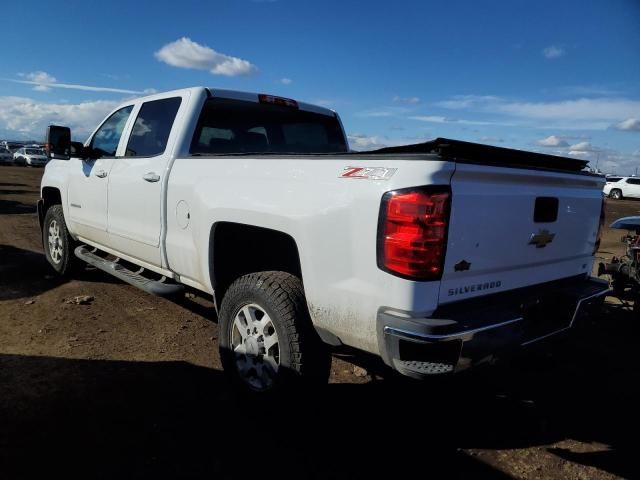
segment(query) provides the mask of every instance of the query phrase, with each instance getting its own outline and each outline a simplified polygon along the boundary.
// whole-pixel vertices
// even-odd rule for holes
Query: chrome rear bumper
[[[414,318],[403,312],[383,310],[378,313],[378,334],[381,353],[386,363],[402,373],[414,377],[459,371],[489,360],[499,353],[522,346],[526,346],[571,329],[581,316],[590,314],[601,304],[609,290],[607,282],[593,278],[586,280],[582,279],[556,282],[449,305],[437,310],[432,318]]]

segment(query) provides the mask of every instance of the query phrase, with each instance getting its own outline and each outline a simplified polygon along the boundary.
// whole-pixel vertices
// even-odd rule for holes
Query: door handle
[[[99,170],[96,172],[96,176],[99,178],[103,178],[107,177],[108,174],[107,173],[105,170]]]
[[[160,179],[160,175],[159,175],[154,172],[148,172],[147,174],[143,175],[143,179],[148,182],[158,182]]]

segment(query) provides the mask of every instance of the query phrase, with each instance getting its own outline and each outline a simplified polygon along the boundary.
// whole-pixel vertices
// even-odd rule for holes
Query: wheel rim
[[[49,225],[48,234],[48,243],[50,256],[52,260],[55,264],[59,264],[61,262],[63,254],[63,246],[61,237],[60,232],[60,226],[56,220],[52,220]]]
[[[619,199],[620,197],[620,193],[619,191],[615,191],[614,194],[614,198]]]
[[[262,391],[270,389],[273,385],[280,365],[280,355],[279,342],[275,327],[272,320],[263,308],[256,304],[248,304],[239,309],[231,326],[231,346],[237,371],[241,379],[253,390]]]

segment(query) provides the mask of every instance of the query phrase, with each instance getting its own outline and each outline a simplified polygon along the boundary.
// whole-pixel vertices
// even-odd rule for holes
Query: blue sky
[[[640,161],[640,0],[434,1],[233,0],[200,2],[67,1],[63,2],[21,0],[5,3],[2,39],[0,78],[0,137],[41,139],[46,124],[65,122],[81,137],[94,127],[108,111],[125,98],[147,91],[160,91],[196,85],[272,93],[332,107],[340,113],[353,148],[361,149],[415,142],[441,136],[584,158],[608,172],[632,173]]]

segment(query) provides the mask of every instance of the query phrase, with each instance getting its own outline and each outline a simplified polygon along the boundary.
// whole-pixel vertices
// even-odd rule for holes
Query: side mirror
[[[47,128],[46,139],[46,144],[45,148],[49,159],[61,159],[66,160],[70,159],[71,153],[71,135],[70,128],[61,126],[51,125]]]

